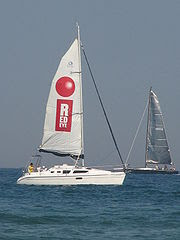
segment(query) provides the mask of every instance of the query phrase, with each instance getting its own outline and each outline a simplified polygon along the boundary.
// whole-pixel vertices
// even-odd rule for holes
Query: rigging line
[[[150,87],[149,94],[148,103],[148,107],[147,120],[146,135],[146,139],[145,152],[145,167],[147,166],[147,162],[146,161],[147,161],[148,149],[148,136],[150,128],[149,129],[150,123],[150,109],[151,99],[152,87]]]
[[[90,72],[91,77],[93,81],[94,86],[99,100],[103,111],[104,115],[110,131],[112,137],[117,151],[120,158],[121,162],[123,166],[124,171],[125,170],[125,166],[123,160],[119,149],[115,138],[113,132],[109,121],[104,107],[103,103],[98,90],[93,74],[88,60],[83,46],[81,42],[81,46],[85,59],[88,66],[88,68]]]
[[[126,166],[130,156],[132,150],[134,145],[134,143],[139,132],[140,127],[144,118],[145,113],[147,109],[148,104],[148,100],[147,103],[145,107],[144,111],[139,124],[137,129],[133,140],[128,154],[125,162],[125,166]]]

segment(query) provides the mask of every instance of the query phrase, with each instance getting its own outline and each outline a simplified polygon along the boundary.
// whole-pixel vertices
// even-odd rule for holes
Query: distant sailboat
[[[176,174],[179,172],[175,170],[175,168],[171,158],[170,151],[165,131],[165,129],[162,112],[160,106],[160,104],[158,98],[154,92],[153,93],[152,88],[150,88],[149,97],[148,109],[147,128],[146,138],[145,159],[145,168],[129,168],[127,169],[131,172],[138,173],[153,173]]]
[[[52,82],[46,109],[44,128],[42,143],[39,148],[40,152],[50,153],[64,157],[68,156],[75,160],[75,165],[68,165],[66,164],[54,166],[48,169],[44,167],[37,167],[34,171],[29,173],[27,172],[17,180],[18,184],[50,185],[71,185],[88,184],[109,185],[111,184],[122,185],[125,177],[125,172],[120,172],[116,173],[111,171],[95,169],[96,168],[89,168],[84,166],[84,152],[83,129],[83,113],[82,90],[81,54],[80,38],[79,25],[78,28],[78,37],[74,41],[71,46],[62,59]],[[113,139],[114,141],[114,136],[112,134]]]

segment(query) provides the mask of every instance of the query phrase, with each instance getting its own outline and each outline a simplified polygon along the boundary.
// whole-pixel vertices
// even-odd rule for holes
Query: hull
[[[55,166],[55,167],[48,169],[50,170],[38,171],[40,172],[27,173],[23,176],[21,177],[17,180],[17,184],[36,185],[87,185],[91,184],[96,185],[122,185],[124,181],[126,173],[122,172],[114,172],[96,169],[82,168],[76,168],[69,166]]]
[[[174,171],[170,170],[163,170],[147,169],[135,169],[131,168],[129,169],[128,169],[130,173],[141,174],[177,174],[180,172],[175,170]]]
[[[78,176],[74,177],[68,176],[63,177],[61,176],[46,176],[48,177],[40,176],[39,177],[33,176],[24,176],[18,179],[17,183],[19,184],[36,185],[87,185],[91,184],[98,185],[122,185],[124,181],[125,175],[124,173],[117,173],[115,174],[110,175],[92,176]]]

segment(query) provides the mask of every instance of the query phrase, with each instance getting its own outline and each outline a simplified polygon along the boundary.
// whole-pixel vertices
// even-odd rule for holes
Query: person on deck
[[[28,172],[30,173],[34,172],[34,168],[33,163],[30,163],[29,167],[28,168]]]

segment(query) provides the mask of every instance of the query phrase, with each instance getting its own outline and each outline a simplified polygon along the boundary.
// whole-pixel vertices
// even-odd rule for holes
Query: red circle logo
[[[71,78],[67,77],[63,77],[59,79],[58,79],[56,83],[56,90],[58,94],[64,97],[68,97],[72,95],[74,93],[75,89],[75,84],[73,80]]]

